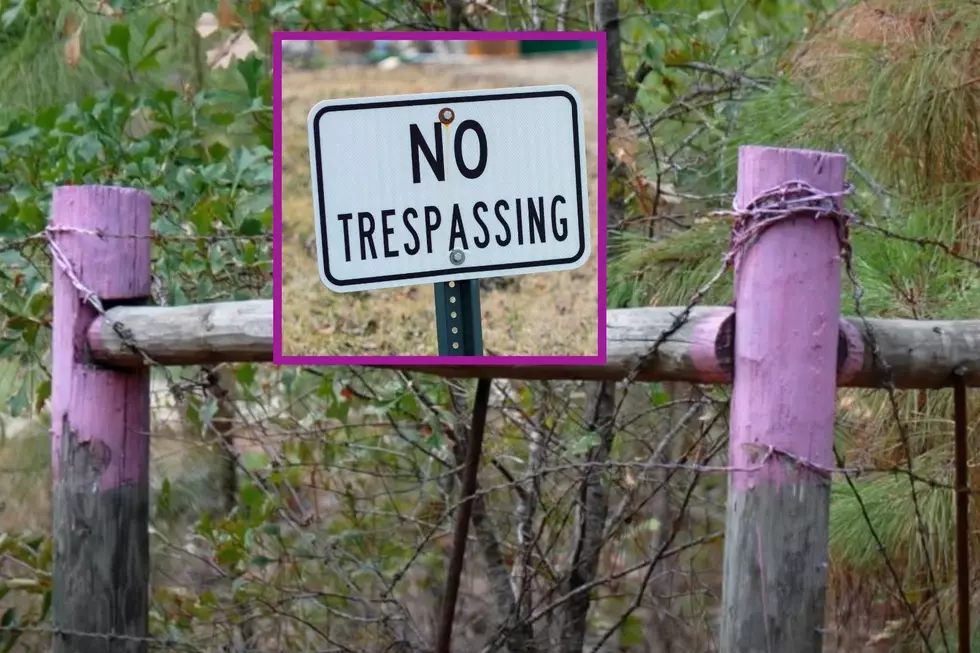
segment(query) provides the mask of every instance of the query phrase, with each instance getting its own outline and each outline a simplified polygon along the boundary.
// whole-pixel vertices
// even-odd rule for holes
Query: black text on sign
[[[325,286],[340,292],[571,269],[582,265],[590,256],[588,194],[582,109],[577,93],[566,85],[321,102],[310,111],[309,130],[320,274]]]

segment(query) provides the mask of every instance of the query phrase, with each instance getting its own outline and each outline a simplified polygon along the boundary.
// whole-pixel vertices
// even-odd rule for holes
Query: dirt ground
[[[308,110],[322,99],[565,83],[575,87],[584,102],[593,254],[588,263],[576,270],[511,277],[515,283],[509,287],[481,292],[485,353],[499,355],[596,355],[598,302],[597,208],[597,120],[598,110],[597,59],[594,53],[514,60],[498,59],[461,64],[405,65],[384,72],[375,67],[337,67],[308,71],[287,69],[283,76],[283,171],[283,307],[283,355],[434,355],[437,350],[432,284],[361,293],[336,294],[322,285],[317,270],[314,218],[306,126]]]

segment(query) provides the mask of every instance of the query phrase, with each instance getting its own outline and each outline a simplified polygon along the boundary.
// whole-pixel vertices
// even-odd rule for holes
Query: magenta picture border
[[[350,365],[409,366],[474,365],[484,366],[545,365],[603,365],[607,363],[606,322],[606,169],[607,147],[604,125],[606,113],[606,34],[602,32],[444,32],[440,31],[398,32],[279,32],[273,33],[273,299],[273,365]],[[282,167],[282,42],[288,40],[308,41],[313,40],[350,41],[373,40],[551,40],[593,40],[597,42],[599,113],[597,208],[597,239],[595,253],[598,257],[597,294],[597,310],[598,354],[594,356],[488,356],[393,355],[389,356],[355,355],[334,356],[326,355],[282,355],[282,325],[280,317],[282,301],[282,181],[280,171]]]

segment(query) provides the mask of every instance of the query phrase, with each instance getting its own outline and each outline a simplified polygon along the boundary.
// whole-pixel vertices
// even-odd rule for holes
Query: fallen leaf
[[[675,193],[674,187],[670,183],[661,182],[659,189],[659,193],[655,184],[643,177],[637,176],[630,181],[642,209],[646,215],[654,215],[661,205],[677,204],[682,201]],[[653,196],[657,194],[656,198]]]
[[[104,16],[113,17],[120,14],[113,8],[108,0],[100,0],[98,6],[98,13]]]
[[[230,0],[220,0],[218,10],[218,26],[223,29],[230,28],[239,28],[244,27],[244,25],[232,6]]]
[[[669,204],[678,204],[682,202],[682,200],[676,193],[675,187],[671,184],[663,181],[660,185],[660,201]]]
[[[235,59],[245,60],[250,54],[260,51],[258,47],[247,32],[243,31],[226,39],[223,43],[208,51],[207,56],[208,66],[213,69],[220,68],[228,68]]]
[[[205,12],[198,19],[195,24],[195,29],[202,38],[206,38],[219,29],[219,23],[218,19],[213,13]]]
[[[77,67],[80,61],[81,55],[81,26],[79,25],[64,46],[64,55],[66,64],[73,68]]]
[[[507,15],[503,11],[493,6],[486,0],[470,0],[466,7],[465,12],[467,16],[476,17],[484,17],[491,13],[499,15]]]
[[[622,163],[631,169],[635,166],[638,149],[638,143],[635,134],[628,124],[626,120],[622,118],[617,118],[611,135],[609,141],[609,146],[615,157]]]
[[[73,13],[69,13],[66,17],[64,25],[62,29],[62,35],[65,36],[74,35],[75,32],[78,26],[77,25],[75,17]]]

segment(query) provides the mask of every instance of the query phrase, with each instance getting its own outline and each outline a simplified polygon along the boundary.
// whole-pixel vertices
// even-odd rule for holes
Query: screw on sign
[[[435,284],[439,354],[476,355],[482,354],[478,279],[574,269],[588,262],[591,252],[583,111],[578,93],[569,86],[545,86],[323,101],[312,108],[308,120],[319,273],[323,284],[335,292],[351,292],[430,283]]]

